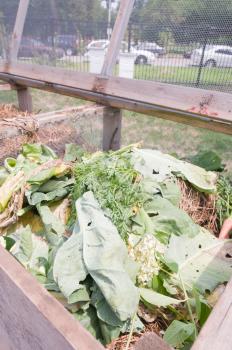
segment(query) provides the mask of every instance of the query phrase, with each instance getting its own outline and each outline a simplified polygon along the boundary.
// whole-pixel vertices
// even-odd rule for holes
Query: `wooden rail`
[[[232,316],[232,279],[227,285],[226,289],[220,298],[199,335],[191,350],[232,350],[232,338],[231,334]]]
[[[49,350],[53,349],[60,350],[104,350],[103,346],[99,343],[72,317],[70,313],[37,282],[34,277],[27,272],[4,248],[0,246],[0,297],[0,338],[0,348],[3,350],[30,350],[34,349],[41,350]]]
[[[0,65],[0,79],[16,84],[27,87],[27,86],[76,97],[81,98],[103,104],[107,106],[129,110],[159,117],[165,119],[228,134],[232,134],[232,99],[231,94],[187,87],[166,84],[149,81],[122,78],[118,77],[104,77],[95,74],[69,71],[61,68],[41,66],[31,64],[17,63],[10,65],[5,64]]]

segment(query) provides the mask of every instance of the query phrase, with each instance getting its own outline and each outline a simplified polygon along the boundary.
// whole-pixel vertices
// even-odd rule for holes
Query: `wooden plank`
[[[29,89],[25,87],[19,87],[18,89],[17,87],[17,92],[19,108],[21,111],[26,112],[32,113],[33,110],[32,105],[32,98]]]
[[[207,321],[200,333],[191,350],[228,350],[232,350],[231,324],[232,326],[232,279],[228,284],[224,292],[217,303]]]
[[[28,9],[30,1],[31,0],[20,0],[16,17],[16,19],[12,36],[10,44],[9,56],[9,60],[12,61],[16,60],[17,58],[20,45],[24,27],[24,25]]]
[[[18,63],[11,67],[4,65],[0,66],[0,79],[41,89],[60,93],[93,101],[117,108],[121,108],[143,113],[199,127],[203,127],[212,130],[231,134],[232,114],[232,101],[231,94],[187,87],[166,84],[150,81],[136,80],[112,77],[105,79],[94,74],[74,72],[68,71],[64,69],[51,67],[43,67],[35,65]]]
[[[103,151],[114,150],[116,150],[120,148],[121,144],[121,133],[122,117],[122,113],[120,109],[108,107],[104,109],[103,122],[103,144],[102,142]]]
[[[165,107],[161,107],[147,103],[130,100],[129,99],[106,95],[90,91],[70,87],[56,84],[49,84],[36,80],[32,80],[27,78],[17,77],[14,76],[14,80],[20,84],[43,90],[74,97],[77,97],[82,99],[91,101],[108,106],[125,109],[136,112],[145,114],[172,121],[206,129],[231,135],[232,133],[232,123],[227,121],[223,121],[221,117],[220,119],[215,121],[210,117],[200,116],[193,113],[179,110],[177,111]],[[12,76],[4,73],[0,73],[0,77],[4,75],[5,81],[12,81]]]
[[[33,276],[28,273],[4,248],[0,246],[0,296],[0,333],[3,337],[3,343],[1,338],[0,349],[4,350],[8,349],[27,350],[49,350],[53,349],[60,350],[103,350],[104,348],[83,328],[81,324],[74,319],[71,314],[38,283]]]
[[[10,44],[9,56],[8,58],[9,62],[8,63],[10,64],[17,59],[18,54],[22,37],[26,17],[30,1],[31,0],[20,0],[16,17],[16,19],[12,36]],[[23,111],[28,111],[30,114],[32,111],[32,99],[29,91],[26,87],[22,88],[19,87],[19,89],[17,89],[17,95],[18,99],[19,109]]]
[[[117,60],[118,55],[120,51],[121,43],[124,37],[129,20],[131,13],[132,12],[135,0],[121,0],[119,9],[118,13],[112,34],[109,46],[106,55],[101,74],[105,76],[113,75],[112,74],[113,70]]]
[[[216,120],[227,120],[231,123],[232,115],[232,101],[231,94],[188,87],[155,82],[153,81],[131,79],[116,77],[112,77],[105,79],[94,74],[79,72],[75,72],[60,68],[42,66],[30,64],[26,64],[17,62],[11,68],[7,65],[0,67],[0,71],[23,77],[30,79],[38,80],[52,86],[54,84],[87,90],[107,95],[125,98],[138,102],[142,102],[169,108],[175,110],[181,110],[185,112],[191,112],[196,115],[208,116]],[[204,112],[203,107],[208,107],[207,115]],[[4,76],[0,74],[0,79],[5,80]],[[195,112],[192,111],[195,107]]]
[[[163,339],[154,332],[150,332],[144,334],[133,347],[132,350],[174,350],[171,346],[166,343]]]

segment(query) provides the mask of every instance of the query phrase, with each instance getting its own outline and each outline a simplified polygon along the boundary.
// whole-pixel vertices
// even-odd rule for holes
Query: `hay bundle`
[[[205,228],[210,231],[218,237],[219,229],[217,219],[216,203],[216,199],[217,199],[216,195],[207,195],[198,191],[185,181],[179,179],[178,184],[180,188],[182,196],[181,195],[180,209],[184,210],[192,219],[198,225]]]

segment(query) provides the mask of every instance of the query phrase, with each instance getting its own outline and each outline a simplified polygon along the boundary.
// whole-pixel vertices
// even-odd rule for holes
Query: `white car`
[[[155,54],[147,50],[143,50],[137,49],[133,46],[130,48],[130,52],[134,54],[135,58],[135,64],[154,64],[155,59],[158,57],[158,54]],[[109,41],[107,40],[95,40],[97,41],[92,41],[86,46],[87,51],[85,55],[85,56],[88,60],[88,51],[94,48],[101,48],[105,50],[105,52],[106,52],[109,45]],[[128,52],[128,45],[126,42],[122,42],[121,48],[121,52]]]
[[[232,47],[230,46],[229,46],[218,45],[207,48],[205,51],[203,60],[202,65],[206,67],[232,67]],[[201,62],[202,53],[204,48],[200,48],[193,51],[191,57],[191,64],[199,66]]]

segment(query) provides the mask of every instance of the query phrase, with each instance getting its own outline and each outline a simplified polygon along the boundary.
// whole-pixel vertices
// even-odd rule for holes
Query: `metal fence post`
[[[208,39],[207,32],[204,39],[204,42],[202,52],[199,68],[196,82],[196,86],[199,87],[200,81],[201,79],[202,69],[204,65],[204,59],[206,48],[208,41]]]

